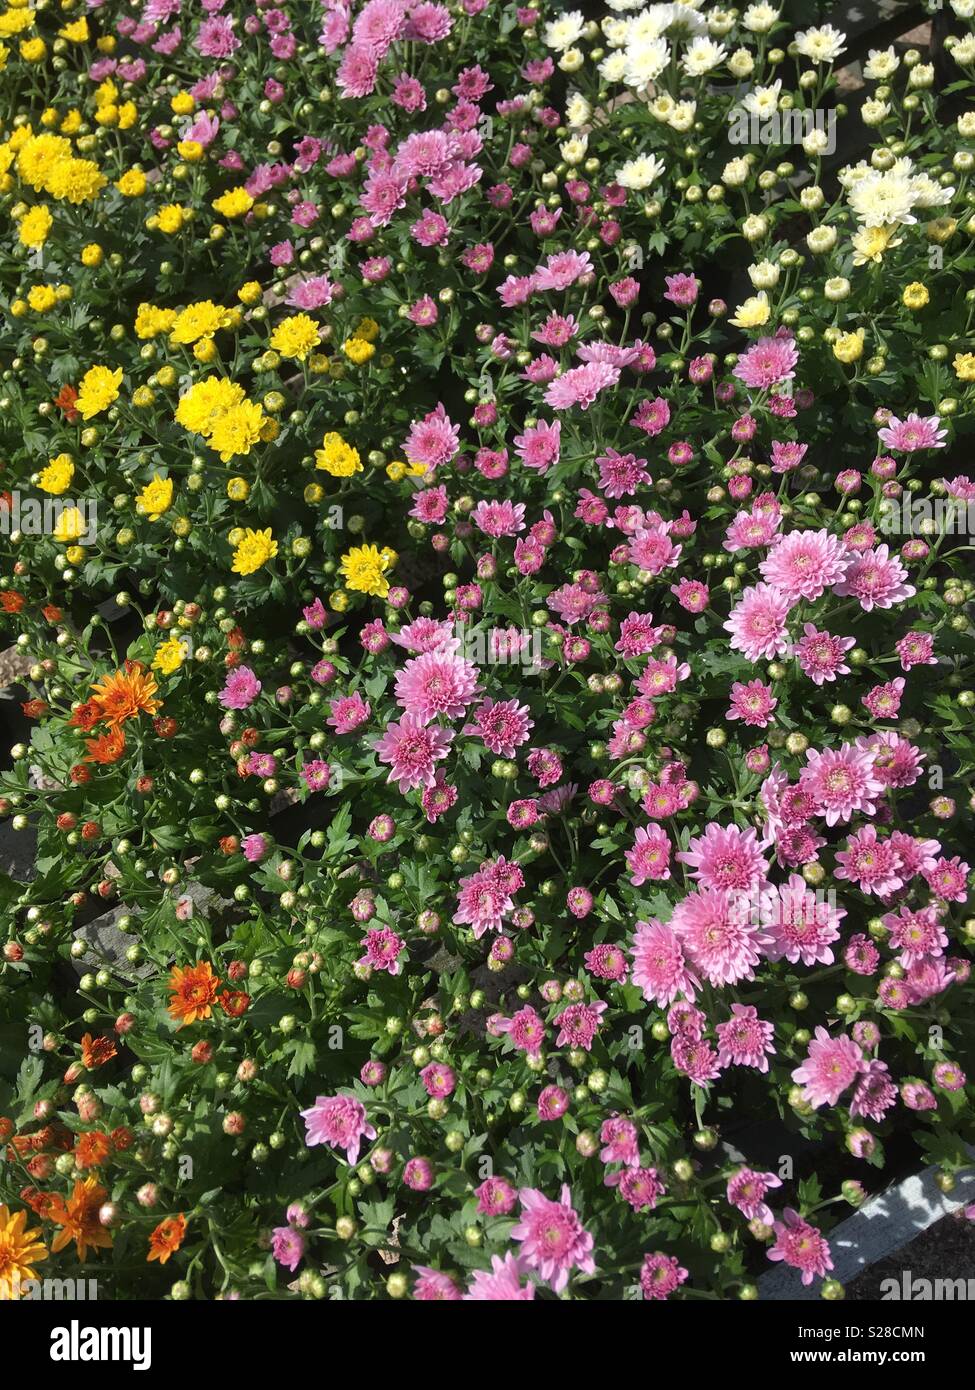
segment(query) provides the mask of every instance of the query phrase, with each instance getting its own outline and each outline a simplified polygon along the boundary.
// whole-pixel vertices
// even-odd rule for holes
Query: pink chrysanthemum
[[[731,703],[726,714],[728,720],[742,720],[746,726],[765,728],[772,722],[772,714],[778,703],[772,692],[772,688],[757,679],[747,683],[734,682],[731,689]]]
[[[764,1200],[768,1191],[782,1186],[782,1181],[776,1174],[769,1172],[758,1172],[745,1166],[736,1171],[728,1181],[726,1193],[728,1203],[741,1212],[749,1221],[757,1220],[768,1226],[772,1226],[774,1221],[773,1212]]]
[[[637,921],[631,948],[634,963],[632,977],[633,983],[641,989],[646,1000],[655,1002],[659,1007],[666,1007],[681,995],[693,1002],[701,983],[688,967],[680,940],[672,928],[652,918],[650,922]]]
[[[521,1219],[511,1231],[511,1237],[521,1242],[520,1259],[558,1294],[567,1286],[571,1271],[576,1268],[589,1275],[595,1272],[595,1263],[592,1256],[593,1238],[584,1228],[571,1203],[571,1194],[568,1185],[562,1185],[560,1200],[554,1202],[537,1189],[523,1188],[518,1192],[522,1210]]]
[[[452,1277],[430,1267],[414,1266],[414,1271],[418,1277],[413,1289],[413,1298],[418,1301],[459,1301],[462,1296],[460,1290]]]
[[[782,1220],[774,1223],[776,1242],[768,1252],[768,1259],[775,1261],[782,1261],[800,1271],[803,1285],[811,1284],[815,1276],[824,1277],[827,1272],[833,1268],[829,1246],[818,1229],[809,1224],[793,1208],[786,1208]]]
[[[793,646],[792,651],[798,658],[802,672],[818,686],[827,681],[835,681],[837,676],[850,674],[850,668],[844,662],[845,653],[856,645],[853,637],[836,637],[827,632],[818,630],[812,622],[806,622],[803,629],[805,635]]]
[[[770,939],[763,950],[770,961],[786,960],[793,964],[801,963],[806,966],[832,964],[834,955],[830,947],[840,936],[839,926],[847,911],[819,897],[806,884],[800,875],[792,874],[788,882],[766,891],[762,896],[761,919]]]
[[[801,1066],[791,1072],[792,1080],[803,1086],[803,1100],[814,1108],[818,1108],[824,1104],[835,1105],[841,1095],[855,1080],[863,1068],[863,1055],[859,1046],[846,1033],[832,1039],[826,1029],[819,1025],[810,1044],[807,1057]]]
[[[881,839],[873,825],[867,825],[849,836],[845,849],[837,853],[835,877],[855,882],[862,892],[885,897],[903,886],[902,863],[900,856],[890,839]]]
[[[794,369],[800,356],[794,340],[791,336],[761,338],[740,356],[733,370],[732,374],[751,390],[763,390],[794,378]]]
[[[776,1050],[773,1044],[774,1025],[759,1018],[757,1011],[754,1007],[735,1003],[731,1007],[731,1018],[715,1027],[718,1043],[718,1064],[723,1068],[732,1065],[749,1066],[765,1074],[769,1069],[768,1055],[774,1055]]]
[[[874,608],[887,609],[913,596],[917,591],[913,585],[906,583],[907,571],[896,556],[892,556],[887,545],[883,544],[874,549],[863,552],[854,558],[841,581],[832,588],[835,595],[855,597],[867,613]]]
[[[459,656],[435,651],[423,654],[409,661],[397,675],[395,682],[395,698],[402,708],[420,724],[427,724],[439,717],[454,720],[464,715],[478,688],[478,670],[473,664]]]
[[[766,880],[769,864],[762,854],[753,827],[743,830],[735,825],[724,827],[709,822],[703,835],[692,838],[687,849],[677,855],[678,861],[691,866],[692,876],[704,889],[737,890],[750,892]]]
[[[319,1096],[310,1108],[300,1112],[306,1126],[306,1145],[313,1146],[324,1143],[334,1148],[345,1150],[347,1162],[351,1165],[357,1164],[362,1138],[372,1140],[376,1138],[376,1131],[367,1121],[367,1113],[363,1104],[351,1096],[337,1095],[329,1097]]]
[[[812,531],[793,531],[777,539],[759,568],[764,579],[784,594],[791,604],[802,598],[812,601],[820,597],[826,589],[842,580],[851,562],[841,539],[826,530]]]
[[[883,791],[883,784],[874,771],[874,759],[869,750],[857,748],[844,742],[839,749],[806,750],[807,766],[800,774],[800,789],[811,796],[816,807],[830,826],[849,820],[856,811],[873,816],[876,811],[876,801]]]
[[[381,762],[391,764],[387,782],[396,782],[401,795],[414,788],[434,786],[436,778],[436,762],[447,757],[454,731],[433,725],[427,725],[411,714],[404,714],[402,720],[389,723],[382,738],[375,744],[375,750]]]
[[[765,583],[746,589],[722,627],[731,634],[730,647],[741,652],[751,661],[774,658],[788,651],[789,643],[786,631],[786,623],[792,604],[779,590]]]
[[[715,987],[754,978],[754,969],[760,958],[760,948],[768,941],[745,894],[706,888],[690,895],[674,908],[671,924],[693,968]]]
[[[940,428],[940,417],[936,415],[931,417],[921,417],[912,411],[903,421],[891,414],[886,426],[879,428],[878,434],[881,441],[890,449],[896,452],[911,453],[915,451],[945,447],[947,430]]]
[[[412,424],[404,449],[407,460],[411,463],[433,468],[444,466],[458,453],[460,427],[451,423],[442,404],[438,404],[434,411],[426,415],[423,420]]]
[[[520,705],[517,700],[497,702],[487,697],[472,712],[471,722],[464,727],[463,733],[479,736],[487,748],[499,756],[510,759],[514,757],[517,748],[527,741],[534,725],[526,705]]]
[[[671,844],[666,832],[656,825],[649,828],[637,827],[634,846],[625,852],[625,857],[630,873],[633,886],[638,887],[648,881],[662,881],[670,878],[670,866]]]
[[[645,1254],[640,1273],[640,1284],[645,1300],[665,1300],[683,1284],[689,1276],[689,1271],[681,1266],[675,1257],[659,1252]]]
[[[510,1252],[502,1259],[494,1254],[491,1258],[491,1271],[476,1271],[473,1275],[468,1290],[463,1296],[464,1301],[532,1301],[535,1296],[535,1285],[530,1282],[521,1283],[522,1263]]]

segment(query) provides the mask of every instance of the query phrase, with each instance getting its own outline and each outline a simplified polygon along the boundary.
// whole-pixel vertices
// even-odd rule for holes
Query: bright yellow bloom
[[[390,479],[395,482],[399,482],[408,475],[408,468],[406,463],[394,461],[388,464],[385,471]]]
[[[847,364],[855,363],[862,357],[864,348],[865,331],[862,327],[853,332],[841,333],[833,344],[833,354],[841,362]]]
[[[113,370],[103,366],[94,366],[87,371],[81,382],[75,407],[86,421],[109,407],[118,397],[123,374],[121,368]]]
[[[185,345],[192,344],[203,338],[211,338],[218,329],[226,326],[226,310],[209,300],[203,300],[189,305],[176,316],[172,325],[171,336],[174,343]]]
[[[88,160],[71,158],[62,160],[54,165],[47,182],[47,190],[57,199],[67,201],[76,205],[96,198],[107,181],[96,163]]]
[[[55,167],[59,161],[70,159],[71,147],[69,141],[61,136],[45,133],[33,137],[28,130],[26,138],[16,151],[16,169],[20,178],[38,192],[45,188]],[[13,136],[7,149],[12,153],[15,148]],[[4,165],[0,163],[0,171]]]
[[[121,130],[129,129],[134,126],[138,118],[138,113],[136,105],[132,100],[121,104],[118,108],[118,128]]]
[[[21,41],[19,49],[22,58],[28,63],[37,63],[42,62],[48,50],[42,38],[36,37],[28,40]]]
[[[154,658],[151,664],[152,668],[167,676],[172,674],[181,667],[186,657],[186,649],[182,640],[178,637],[173,636],[158,647]]]
[[[320,327],[310,316],[300,313],[284,319],[275,327],[270,340],[270,346],[284,357],[296,359],[303,362],[318,343]]]
[[[245,478],[237,476],[229,479],[226,488],[228,499],[239,502],[247,500],[250,493],[250,486]]]
[[[172,479],[164,479],[158,474],[154,474],[151,482],[146,485],[136,499],[138,509],[149,517],[151,521],[157,521],[169,508],[172,504],[174,492],[174,485]]]
[[[342,557],[340,567],[344,581],[349,589],[378,597],[385,598],[389,591],[389,584],[385,573],[390,566],[388,555],[373,545],[365,545],[359,547],[355,547]]]
[[[91,268],[95,268],[101,265],[104,255],[102,247],[96,243],[90,243],[82,249],[80,257],[82,264],[86,267]]]
[[[216,212],[229,219],[241,217],[251,210],[254,205],[254,200],[244,187],[240,186],[225,193],[211,203]]]
[[[186,210],[176,203],[163,206],[159,211],[156,218],[158,229],[166,234],[173,234],[181,230],[186,221]]]
[[[768,322],[770,315],[770,306],[766,291],[760,291],[757,295],[747,298],[736,310],[736,314],[729,321],[733,326],[744,329],[764,326]]]
[[[132,403],[135,407],[140,409],[147,408],[153,404],[156,398],[152,389],[147,386],[140,386],[133,392],[132,399]]]
[[[36,312],[45,313],[55,306],[57,298],[54,288],[45,284],[31,287],[27,297],[30,308]]]
[[[198,162],[204,157],[204,147],[200,142],[193,140],[185,140],[177,142],[177,151],[181,159],[188,163],[193,163]]]
[[[260,568],[277,554],[278,546],[272,538],[271,529],[256,531],[245,527],[243,535],[234,552],[232,571],[241,575],[249,575]]]
[[[253,306],[260,302],[263,292],[261,285],[258,281],[248,281],[237,292],[239,298],[242,303],[248,306]]]
[[[80,539],[87,531],[87,524],[79,508],[73,506],[64,508],[60,513],[55,526],[54,535],[55,539],[62,543],[72,544]]]
[[[75,470],[73,461],[70,455],[66,453],[60,453],[49,461],[49,465],[39,474],[38,485],[42,490],[52,495],[61,495],[65,492],[72,482]]]
[[[374,346],[366,340],[360,337],[351,337],[342,344],[342,351],[355,365],[362,365],[374,356],[376,350]]]
[[[21,244],[30,247],[42,246],[46,240],[54,221],[46,205],[41,204],[34,207],[21,219],[18,230],[18,234]]]
[[[362,470],[363,466],[357,449],[345,442],[337,432],[329,432],[324,436],[323,447],[315,452],[316,468],[335,477],[349,477]]]
[[[261,441],[266,418],[260,406],[246,399],[220,415],[212,425],[209,442],[225,464],[238,455],[247,455],[255,444]]]
[[[147,185],[146,175],[141,171],[132,169],[126,172],[120,179],[116,181],[115,187],[125,197],[136,197],[141,196],[145,193]]]
[[[905,307],[915,311],[924,308],[929,302],[930,296],[927,288],[923,283],[914,281],[905,287],[902,296],[902,302]]]
[[[372,343],[379,337],[379,325],[374,319],[367,317],[362,317],[351,336],[363,339],[367,342]]]
[[[138,308],[134,326],[137,337],[144,340],[154,338],[161,334],[170,332],[177,317],[175,310],[160,308],[150,303],[141,303]]]
[[[58,36],[72,42],[79,43],[88,42],[90,35],[87,18],[83,17],[65,26],[58,31]]]
[[[968,352],[963,354],[956,354],[953,360],[953,366],[955,373],[959,380],[968,383],[975,381],[975,353]]]
[[[178,115],[186,115],[190,114],[195,110],[196,104],[195,100],[191,94],[187,92],[182,92],[175,95],[171,101],[171,107],[174,113]]]
[[[20,1298],[23,1285],[36,1278],[35,1265],[48,1258],[48,1251],[42,1240],[42,1231],[38,1228],[27,1228],[27,1215],[25,1211],[11,1212],[7,1205],[0,1205],[0,1301],[12,1301]]]
[[[0,15],[0,35],[7,37],[14,36],[33,26],[35,22],[35,16],[33,10],[25,7],[12,6]]]

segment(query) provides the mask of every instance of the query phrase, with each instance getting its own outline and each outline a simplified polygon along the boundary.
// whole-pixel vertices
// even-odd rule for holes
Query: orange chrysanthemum
[[[91,1034],[86,1033],[81,1040],[82,1061],[86,1069],[93,1070],[105,1064],[117,1055],[117,1050],[113,1041],[107,1037],[94,1038]]]
[[[74,1152],[75,1163],[79,1170],[100,1167],[112,1154],[112,1145],[108,1134],[100,1131],[88,1131],[78,1136]]]
[[[0,1205],[0,1301],[20,1299],[23,1284],[36,1278],[35,1265],[49,1256],[41,1238],[41,1229],[27,1227],[27,1217],[24,1211],[11,1212],[6,1205]]]
[[[41,609],[44,618],[50,623],[55,624],[60,622],[63,617],[63,610],[59,607],[55,605],[47,605]]]
[[[0,606],[7,614],[15,614],[20,612],[23,608],[26,602],[26,596],[14,590],[7,590],[0,592]]]
[[[105,677],[93,686],[92,698],[98,705],[109,724],[116,726],[143,713],[154,715],[161,707],[161,702],[153,698],[158,688],[154,676],[140,662],[126,661],[123,669]]]
[[[170,975],[169,986],[173,996],[168,1006],[168,1011],[173,1018],[180,1020],[179,1028],[211,1016],[211,1006],[216,998],[220,980],[213,972],[209,962],[198,962],[194,965],[186,968],[175,966]]]
[[[111,728],[105,733],[94,738],[84,740],[88,751],[83,761],[104,765],[111,765],[118,761],[126,749],[126,741],[122,729],[116,726]]]
[[[64,385],[54,400],[54,404],[63,411],[67,422],[73,424],[80,418],[80,412],[74,407],[80,393],[73,385]]]
[[[103,713],[99,705],[92,699],[79,705],[72,714],[68,722],[70,726],[76,727],[87,733],[98,724],[103,717]]]
[[[150,1249],[147,1257],[147,1263],[157,1260],[163,1265],[179,1249],[185,1236],[187,1221],[185,1215],[180,1214],[163,1219],[149,1236]]]
[[[99,1222],[98,1211],[109,1194],[94,1176],[76,1180],[72,1194],[66,1201],[60,1194],[53,1199],[48,1214],[53,1223],[63,1228],[52,1241],[51,1250],[58,1253],[74,1240],[79,1260],[84,1264],[89,1248],[111,1248],[112,1238],[108,1230]]]

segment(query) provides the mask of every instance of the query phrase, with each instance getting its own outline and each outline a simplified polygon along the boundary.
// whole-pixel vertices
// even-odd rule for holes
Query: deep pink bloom
[[[585,1230],[571,1204],[571,1194],[568,1185],[563,1185],[559,1201],[552,1201],[536,1188],[521,1188],[518,1195],[522,1210],[521,1218],[511,1232],[511,1238],[521,1242],[520,1259],[558,1294],[567,1286],[571,1271],[576,1268],[587,1274],[595,1273],[595,1263],[592,1256],[593,1238]]]

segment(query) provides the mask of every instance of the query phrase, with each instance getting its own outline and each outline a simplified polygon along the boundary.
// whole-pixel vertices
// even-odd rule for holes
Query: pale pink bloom
[[[837,867],[834,872],[836,878],[855,882],[862,892],[885,897],[904,886],[902,874],[903,865],[900,855],[890,839],[879,839],[875,826],[867,824],[848,838],[846,848],[836,854]]]
[[[748,895],[740,892],[705,888],[691,894],[674,908],[670,925],[678,937],[692,967],[715,987],[754,978],[754,970],[760,959],[760,951],[769,940],[752,909]]]
[[[688,967],[680,940],[671,927],[651,918],[650,922],[637,921],[631,947],[634,964],[632,982],[641,989],[645,999],[654,1002],[660,1007],[668,1007],[680,994],[692,1002],[701,984]]]
[[[939,448],[945,447],[947,429],[939,429],[940,416],[922,417],[911,411],[904,421],[895,416],[891,415],[886,425],[878,430],[880,440],[891,450],[909,453],[919,450]]]
[[[633,453],[621,454],[610,448],[606,454],[596,458],[595,462],[599,469],[599,487],[609,497],[614,499],[635,493],[641,484],[649,484],[652,480],[647,470],[647,461],[636,457]]]
[[[330,712],[326,722],[339,736],[350,733],[368,720],[371,714],[371,708],[368,702],[363,700],[360,693],[356,692],[351,695],[338,698],[331,703]]]
[[[787,652],[789,647],[786,624],[791,605],[788,599],[777,589],[763,582],[746,590],[722,627],[731,634],[730,645],[734,650],[740,651],[751,661],[774,658]]]
[[[313,1146],[324,1143],[334,1148],[345,1150],[347,1162],[351,1165],[357,1164],[362,1138],[372,1140],[376,1138],[376,1131],[367,1121],[367,1113],[363,1104],[351,1096],[336,1095],[331,1097],[319,1096],[312,1107],[300,1112],[306,1126],[306,1145]]]
[[[581,276],[594,270],[589,253],[578,253],[572,250],[551,254],[543,265],[538,267],[534,273],[537,288],[542,291],[552,290],[562,291],[570,287]]]
[[[511,1232],[511,1238],[521,1242],[520,1259],[558,1294],[567,1286],[571,1271],[576,1268],[587,1274],[595,1273],[595,1263],[592,1256],[593,1238],[585,1230],[571,1204],[571,1194],[568,1185],[563,1185],[559,1201],[548,1199],[539,1189],[523,1188],[518,1192],[523,1214]]]
[[[761,338],[740,356],[731,373],[752,390],[762,390],[794,378],[799,355],[795,341],[791,336]]]
[[[855,639],[851,637],[836,637],[827,632],[818,630],[813,623],[804,623],[804,636],[792,647],[792,653],[798,657],[801,669],[818,687],[826,681],[834,681],[838,675],[850,674],[850,668],[844,664],[845,653],[856,645]]]
[[[876,802],[883,792],[883,784],[874,770],[874,758],[870,751],[843,743],[839,749],[806,750],[807,766],[801,771],[799,786],[812,797],[818,812],[824,815],[828,826],[849,820],[857,811],[873,816],[876,811]]]
[[[501,1018],[497,1021],[496,1030],[499,1035],[508,1035],[514,1047],[530,1056],[537,1056],[544,1042],[546,1030],[543,1020],[529,1004],[508,1019]]]
[[[602,391],[619,382],[620,370],[606,363],[594,362],[568,370],[551,382],[545,393],[544,399],[551,408],[558,410],[567,410],[578,404],[585,411]]]
[[[741,719],[746,726],[765,728],[772,720],[772,714],[778,703],[777,699],[773,696],[771,687],[757,679],[747,683],[734,682],[731,689],[731,704],[725,717],[731,720]]]
[[[882,544],[855,557],[840,582],[833,586],[835,595],[855,597],[867,613],[874,608],[887,609],[913,596],[917,591],[913,585],[906,583],[907,571],[896,556],[891,556],[887,544]]]
[[[513,503],[508,500],[496,501],[488,501],[482,499],[470,514],[472,522],[485,534],[494,538],[509,537],[525,529],[525,505],[521,503]]]
[[[479,736],[487,748],[499,756],[509,759],[514,758],[517,747],[528,740],[533,724],[527,706],[518,704],[517,700],[497,702],[486,696],[472,713],[471,722],[464,727],[463,733]]]
[[[812,601],[821,596],[827,588],[842,580],[851,563],[841,539],[826,530],[813,531],[793,531],[777,539],[759,568],[763,578],[786,596],[791,604],[802,598]]]
[[[678,861],[691,866],[692,876],[703,888],[725,890],[731,889],[749,892],[759,887],[766,880],[769,866],[759,847],[755,830],[750,827],[744,830],[735,825],[721,827],[712,822],[708,824],[703,834],[691,839],[687,850],[677,854]]]
[[[791,1073],[792,1080],[803,1087],[803,1100],[815,1109],[825,1104],[834,1106],[843,1092],[856,1080],[864,1065],[864,1058],[860,1047],[847,1034],[841,1034],[834,1040],[823,1026],[818,1026],[810,1043],[806,1060]]]
[[[436,779],[435,762],[446,758],[454,735],[452,730],[425,724],[413,715],[404,714],[402,720],[388,725],[382,737],[375,745],[375,750],[381,762],[391,765],[387,781],[396,783],[402,795],[413,788],[433,786]]]
[[[650,528],[638,528],[628,546],[628,559],[641,570],[655,576],[659,574],[666,568],[673,567],[679,560],[683,547],[674,544],[664,526],[658,526]]]
[[[359,943],[367,948],[365,955],[358,961],[358,965],[367,965],[374,969],[384,971],[393,976],[401,974],[402,966],[399,957],[404,948],[404,941],[388,927],[383,926],[368,930],[366,935]]]
[[[438,403],[434,411],[427,414],[422,421],[412,423],[404,448],[407,460],[414,464],[422,464],[429,468],[440,467],[449,462],[458,451],[460,429],[450,421],[443,405]]]
[[[806,966],[832,964],[834,955],[830,947],[840,936],[840,923],[846,915],[845,909],[834,907],[831,901],[819,898],[806,884],[800,875],[792,874],[787,882],[764,891],[761,901],[761,921],[770,938],[764,948],[764,953],[771,962],[785,959],[792,964],[801,963]]]
[[[456,1283],[450,1276],[430,1267],[414,1266],[414,1272],[419,1276],[413,1288],[413,1298],[418,1301],[459,1301],[462,1296]]]
[[[621,1116],[612,1116],[604,1120],[600,1132],[600,1140],[604,1147],[600,1150],[599,1157],[604,1164],[618,1163],[630,1167],[639,1167],[639,1138],[637,1128],[631,1120]],[[609,1186],[609,1179],[604,1180]]]
[[[669,879],[671,846],[669,838],[664,830],[658,826],[636,828],[634,846],[625,852],[625,858],[630,872],[632,885],[638,887],[648,881],[660,881]]]
[[[535,1296],[535,1285],[530,1282],[521,1284],[522,1264],[510,1251],[503,1259],[496,1255],[491,1256],[491,1271],[475,1271],[467,1291],[463,1296],[464,1301],[532,1301]]]
[[[581,1003],[573,1004],[556,1017],[554,1023],[560,1030],[556,1039],[556,1046],[566,1046],[591,1051],[592,1043],[597,1033],[601,1014],[606,1010],[607,1005],[601,1001],[589,1004]]]
[[[539,420],[536,425],[525,429],[524,433],[515,437],[514,443],[516,453],[525,466],[543,472],[558,462],[560,457],[561,421],[550,423]]]
[[[929,957],[940,957],[950,942],[936,911],[932,906],[919,909],[911,909],[906,906],[901,906],[898,914],[888,913],[882,919],[890,934],[889,943],[891,950],[900,953],[899,962],[907,968],[923,963]]]
[[[718,1065],[723,1068],[732,1065],[748,1066],[766,1074],[769,1068],[768,1055],[774,1055],[776,1050],[773,1044],[774,1028],[772,1024],[760,1019],[755,1007],[734,1003],[731,1007],[731,1019],[717,1025],[715,1029],[718,1041]]]
[[[427,724],[438,717],[453,720],[464,716],[478,689],[478,670],[473,664],[457,655],[433,650],[408,661],[395,678],[395,698],[404,711],[422,724]]]
[[[262,689],[261,682],[247,665],[243,665],[233,669],[229,674],[223,688],[218,697],[220,703],[225,709],[242,710],[248,708],[256,699]]]

